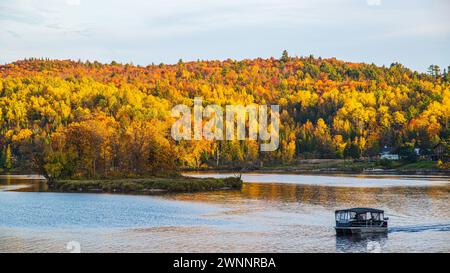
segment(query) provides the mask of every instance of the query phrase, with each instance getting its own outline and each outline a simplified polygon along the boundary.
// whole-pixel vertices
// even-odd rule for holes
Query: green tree
[[[8,143],[6,150],[5,149],[4,163],[4,167],[7,169],[11,169],[12,167],[12,159],[11,148],[9,144]]]
[[[349,141],[346,146],[344,150],[344,156],[347,158],[359,159],[361,156],[361,151],[360,147],[356,141],[352,141],[352,142]]]
[[[437,65],[430,65],[428,69],[428,73],[435,78],[438,78],[440,75],[440,67]]]
[[[418,157],[414,149],[414,144],[409,142],[406,142],[398,149],[398,153],[401,158],[409,162],[413,162],[417,161]]]
[[[283,62],[288,62],[290,58],[289,59],[289,55],[287,51],[288,50],[284,50],[282,54],[282,57],[279,59]]]

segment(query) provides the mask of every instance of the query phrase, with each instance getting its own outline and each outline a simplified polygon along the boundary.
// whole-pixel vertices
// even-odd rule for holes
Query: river
[[[450,252],[450,178],[438,176],[375,176],[353,175],[340,176],[277,174],[243,174],[244,184],[242,190],[170,194],[152,196],[76,193],[53,193],[45,191],[45,183],[36,176],[0,176],[0,252],[68,252],[67,246],[74,243],[79,244],[81,252]],[[384,209],[389,219],[389,232],[382,236],[348,237],[336,237],[334,230],[334,210],[349,207],[372,207]],[[233,174],[210,174],[188,173],[192,176],[225,176]]]

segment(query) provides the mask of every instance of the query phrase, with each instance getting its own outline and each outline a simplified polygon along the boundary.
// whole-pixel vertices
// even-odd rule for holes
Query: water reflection
[[[321,183],[269,183],[263,178],[263,182],[244,183],[242,190],[171,194],[159,196],[143,196],[92,194],[33,193],[16,191],[45,191],[45,183],[37,178],[29,180],[0,177],[0,191],[21,187],[13,192],[0,192],[0,252],[43,251],[65,252],[65,243],[74,240],[81,242],[83,252],[253,252],[424,252],[450,251],[450,186],[439,184],[426,185],[426,180],[415,186],[401,186],[388,181],[382,183],[392,185],[388,187],[366,187],[367,182],[361,182],[361,186],[348,187],[343,184],[325,185]],[[382,208],[390,218],[389,234],[335,237],[334,226],[334,209],[364,206]]]
[[[411,186],[413,187],[420,186],[424,187],[433,186],[448,186],[450,182],[450,176],[433,176],[407,175],[375,175],[363,174],[359,175],[341,174],[320,175],[302,174],[285,174],[263,173],[245,173],[241,175],[244,182],[255,183],[281,183],[286,184],[309,185],[331,186],[348,187],[373,187],[377,188],[384,187],[394,187],[398,186],[407,187]],[[198,177],[226,177],[233,176],[236,174],[230,173],[197,173],[183,173],[187,176]]]
[[[313,206],[319,206],[325,209],[330,210],[352,207],[373,207],[385,209],[388,215],[396,215],[400,223],[403,218],[419,218],[423,221],[425,219],[432,221],[438,219],[450,219],[449,196],[450,187],[446,186],[422,187],[393,187],[383,188],[363,187],[359,188],[353,187],[337,187],[306,185],[284,184],[254,183],[244,183],[243,187],[241,191],[228,192],[213,192],[190,194],[179,194],[171,197],[178,200],[204,202],[226,204],[233,206],[238,206],[247,203],[251,200],[258,200],[271,203],[271,207],[289,207],[294,211],[302,208],[295,208],[302,205]]]
[[[26,192],[42,192],[47,191],[47,184],[44,178],[38,175],[0,175],[0,191],[10,190]]]

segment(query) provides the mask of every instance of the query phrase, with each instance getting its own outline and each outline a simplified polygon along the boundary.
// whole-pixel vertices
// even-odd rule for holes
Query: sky
[[[0,0],[0,64],[31,57],[47,57],[52,59],[95,60],[105,63],[113,61],[143,65],[154,63],[176,63],[180,58],[185,61],[206,60],[242,59],[279,57],[285,48],[291,56],[320,56],[324,58],[334,57],[346,61],[374,63],[378,65],[389,65],[394,62],[399,62],[412,69],[425,72],[430,64],[436,64],[443,68],[450,65],[450,1],[445,0],[225,0]]]

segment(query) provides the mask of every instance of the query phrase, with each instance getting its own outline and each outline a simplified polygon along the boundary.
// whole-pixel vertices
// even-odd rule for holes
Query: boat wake
[[[419,225],[409,226],[405,226],[395,227],[389,228],[388,232],[390,233],[401,232],[413,232],[434,231],[450,231],[450,223],[442,223],[440,224]]]

